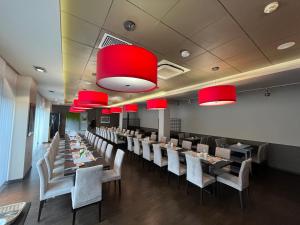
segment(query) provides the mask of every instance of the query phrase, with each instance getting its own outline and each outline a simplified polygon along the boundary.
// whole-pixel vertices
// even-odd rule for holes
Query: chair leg
[[[99,204],[99,222],[101,222],[101,211],[102,205],[102,201],[100,201]]]
[[[239,191],[240,205],[242,210],[243,208],[244,210],[243,197],[243,191]]]
[[[200,189],[200,199],[202,206],[203,204],[203,191],[201,187]]]
[[[75,209],[73,209],[73,216],[72,225],[75,225],[76,215],[77,210]]]
[[[38,216],[38,221],[39,223],[40,219],[42,211],[45,201],[46,200],[44,200],[40,201]]]
[[[119,186],[119,195],[121,195],[121,178],[118,182]]]

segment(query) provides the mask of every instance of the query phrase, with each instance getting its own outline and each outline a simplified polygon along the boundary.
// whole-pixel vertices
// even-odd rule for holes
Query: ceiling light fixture
[[[79,109],[77,109],[71,106],[69,110],[69,112],[74,113],[78,113],[85,112],[85,110]]]
[[[131,45],[126,45],[121,44],[117,45],[112,45],[99,50],[97,54],[97,67],[96,84],[101,87],[110,90],[122,92],[126,92],[133,93],[151,91],[157,87],[157,58],[154,54],[147,50],[143,48],[137,46]]]
[[[101,113],[105,115],[110,115],[111,113],[110,109],[108,108],[104,108],[106,109],[102,109]]]
[[[38,72],[44,73],[48,71],[44,68],[39,66],[33,66],[34,69]]]
[[[278,46],[277,49],[278,50],[284,50],[292,47],[297,43],[293,42],[287,42],[285,43],[284,43]]]
[[[152,100],[147,100],[146,102],[147,106],[147,110],[155,110],[166,109],[167,107],[167,100],[165,99],[150,99]]]
[[[87,105],[93,107],[105,106],[108,105],[108,96],[106,93],[102,92],[92,91],[88,90],[78,91],[78,99],[81,105],[82,104]]]
[[[221,85],[217,86],[212,86],[201,89],[198,92],[198,104],[201,106],[217,106],[229,104],[232,104],[236,102],[236,87],[232,85]]]
[[[212,67],[211,70],[213,71],[217,71],[221,68],[218,66],[214,66],[216,67]]]
[[[123,111],[121,107],[112,107],[110,110],[111,113],[122,113],[122,111]]]
[[[124,105],[124,111],[127,112],[137,112],[138,110],[138,104],[126,104],[128,105]]]
[[[130,20],[126,20],[123,24],[123,25],[125,29],[126,30],[130,32],[134,31],[136,29],[136,25],[135,22],[134,22]]]
[[[54,93],[54,91],[53,90],[49,90],[50,93]]]
[[[273,2],[272,2],[266,5],[264,9],[264,13],[267,14],[273,13],[273,12],[277,10],[279,6],[279,2],[275,1]]]
[[[189,51],[187,50],[181,50],[180,53],[182,58],[186,58],[190,56],[191,55]]]

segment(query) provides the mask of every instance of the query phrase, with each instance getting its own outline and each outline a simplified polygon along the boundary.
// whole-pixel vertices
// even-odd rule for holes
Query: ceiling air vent
[[[132,44],[128,42],[116,37],[111,35],[107,33],[106,32],[103,36],[99,45],[98,48],[102,49],[103,48],[111,45],[122,44],[130,45]]]
[[[191,70],[186,68],[171,62],[166,60],[161,60],[158,64],[158,77],[165,80],[169,79],[174,77],[185,73]]]

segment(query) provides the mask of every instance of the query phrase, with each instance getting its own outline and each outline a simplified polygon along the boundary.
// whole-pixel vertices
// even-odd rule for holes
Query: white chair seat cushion
[[[163,167],[168,165],[168,160],[166,158],[162,158],[161,163],[161,165],[159,166]]]
[[[203,185],[202,189],[203,188],[213,183],[215,183],[216,179],[212,176],[208,175],[210,174],[203,173]]]
[[[104,170],[103,172],[102,179],[102,183],[104,183],[112,181],[121,179],[121,176],[116,173],[116,171],[112,170]]]
[[[224,173],[218,176],[217,177],[217,181],[221,183],[225,184],[240,191],[242,191],[242,189],[240,185],[239,184],[238,177],[228,173]]]
[[[47,189],[46,193],[45,191],[44,199],[40,199],[42,200],[55,197],[58,196],[69,193],[71,192],[71,188],[74,186],[73,181],[73,179],[61,179],[63,180],[58,180],[54,182],[49,183]]]

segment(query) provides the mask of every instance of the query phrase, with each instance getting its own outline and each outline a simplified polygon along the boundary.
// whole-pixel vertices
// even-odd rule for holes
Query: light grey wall
[[[157,110],[147,110],[145,105],[141,105],[143,104],[139,105],[138,117],[140,120],[140,126],[142,127],[158,129],[158,117],[159,115]]]

